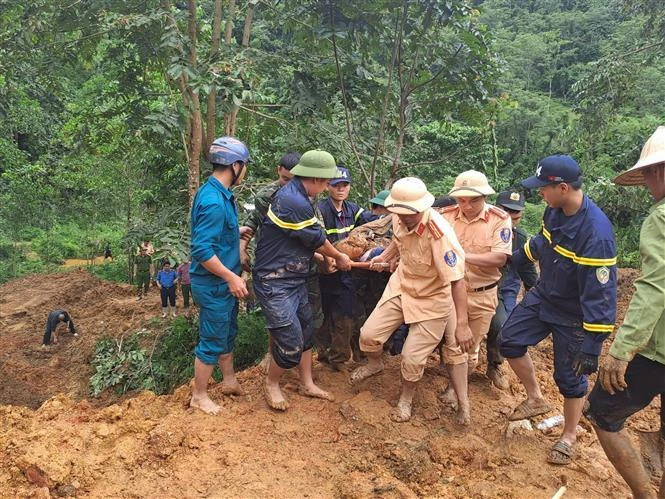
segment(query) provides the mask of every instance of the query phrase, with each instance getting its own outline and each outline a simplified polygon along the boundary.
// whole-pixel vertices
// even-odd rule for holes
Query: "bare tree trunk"
[[[371,184],[370,177],[362,164],[353,136],[353,129],[343,76],[341,70],[338,53],[334,25],[332,25],[334,16],[333,15],[333,0],[330,0],[329,4],[330,8],[330,14],[332,33],[331,39],[332,41],[334,56],[342,97],[347,133],[350,146],[355,157],[360,171],[368,184]]]
[[[243,49],[248,48],[251,32],[251,28],[255,11],[256,4],[248,4],[247,11],[244,22],[241,45]],[[237,118],[240,108],[237,104],[233,103],[231,109],[225,118],[225,129],[228,135],[236,135]],[[231,34],[228,30],[228,20],[227,22],[227,43],[231,43]]]
[[[200,102],[198,93],[194,91],[192,87],[188,85],[186,91],[190,104],[189,111],[191,126],[189,133],[188,189],[190,209],[200,182],[200,156],[202,148],[203,134],[203,127]],[[189,17],[188,22],[189,46],[189,62],[192,67],[196,67],[197,63],[197,23],[196,16],[197,4],[196,0],[189,0],[188,5]]]
[[[233,23],[235,14],[236,0],[229,0],[228,10],[225,27],[225,44],[230,45],[232,41]],[[233,136],[235,133],[237,114],[237,106],[232,102],[232,109],[224,115],[224,131],[225,135]]]
[[[207,97],[207,104],[206,117],[207,121],[206,128],[206,137],[203,148],[206,154],[215,138],[216,128],[216,97],[217,95],[216,86],[213,82]],[[210,54],[212,60],[216,59],[219,53],[221,34],[222,0],[214,0],[214,9],[212,29],[211,47]]]
[[[379,154],[382,152],[385,138],[385,125],[389,100],[392,88],[392,81],[394,68],[398,54],[399,47],[401,43],[404,21],[404,15],[401,19],[397,19],[395,25],[395,37],[392,56],[388,76],[387,84],[382,107],[382,112],[380,118],[379,128],[376,141],[374,153],[370,169],[370,191],[372,195],[376,194],[375,184],[376,180],[376,167]]]

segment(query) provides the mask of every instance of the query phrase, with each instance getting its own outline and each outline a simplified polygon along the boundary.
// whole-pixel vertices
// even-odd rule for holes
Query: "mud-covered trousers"
[[[297,366],[300,362],[302,353],[312,348],[314,328],[311,308],[308,301],[308,288],[306,278],[259,279],[254,275],[253,283],[256,296],[266,319],[268,329],[272,338],[271,349],[272,358],[281,369],[289,369]]]

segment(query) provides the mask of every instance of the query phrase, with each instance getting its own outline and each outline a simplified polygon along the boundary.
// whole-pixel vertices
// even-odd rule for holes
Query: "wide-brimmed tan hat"
[[[406,177],[399,180],[394,183],[391,190],[384,203],[384,207],[393,213],[407,215],[411,215],[424,212],[427,208],[431,207],[434,201],[434,196],[428,192],[427,188],[423,181],[414,177]]]
[[[473,170],[468,170],[458,175],[456,179],[453,187],[449,193],[449,196],[454,197],[472,197],[492,195],[496,193],[489,184],[486,176],[481,172]]]
[[[639,161],[631,168],[621,173],[614,179],[614,183],[621,185],[645,185],[642,169],[644,168],[665,162],[665,126],[659,126],[649,139],[647,140],[642,149]]]

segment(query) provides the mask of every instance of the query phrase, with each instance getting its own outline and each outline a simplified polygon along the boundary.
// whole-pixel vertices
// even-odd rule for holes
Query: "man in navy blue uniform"
[[[358,338],[353,339],[354,327],[353,313],[354,287],[352,272],[337,271],[332,273],[321,273],[319,279],[324,320],[322,327],[317,331],[315,339],[319,361],[328,362],[332,370],[340,370],[342,365],[349,360],[352,347],[352,339],[356,342],[354,350],[359,353]],[[348,201],[351,185],[351,172],[346,168],[338,164],[336,176],[331,179],[328,188],[329,196],[318,204],[317,209],[324,226],[327,238],[333,244],[347,237],[354,228],[370,220],[378,218],[355,203]]]
[[[265,386],[265,397],[269,406],[277,410],[287,410],[288,404],[279,387],[279,381],[285,370],[298,366],[300,371],[300,393],[306,396],[333,400],[333,396],[315,385],[312,376],[313,321],[308,299],[307,277],[314,252],[333,259],[338,270],[350,271],[350,259],[332,246],[316,216],[310,199],[321,193],[337,172],[335,161],[331,154],[324,151],[312,150],[303,154],[298,164],[291,171],[295,177],[277,192],[273,198],[263,223],[261,236],[256,249],[253,282],[256,295],[266,319],[271,338],[272,361],[268,370]]]
[[[223,375],[222,393],[239,395],[243,392],[235,376],[233,365],[233,350],[237,329],[238,299],[245,298],[248,294],[245,282],[240,276],[241,271],[239,243],[240,236],[235,199],[230,189],[243,181],[251,155],[245,144],[232,137],[220,137],[211,144],[209,158],[214,170],[206,183],[197,192],[191,209],[191,252],[192,260],[190,268],[191,289],[194,300],[200,307],[200,319],[199,342],[195,350],[195,376],[190,406],[215,416],[221,408],[208,397],[207,384],[215,365],[218,364]]]
[[[540,161],[534,175],[521,182],[528,189],[537,188],[547,204],[540,233],[526,242],[512,257],[512,265],[519,266],[526,258],[540,263],[540,279],[513,311],[502,328],[499,339],[500,350],[526,389],[527,397],[509,416],[509,420],[520,420],[549,412],[550,408],[540,390],[533,365],[527,349],[537,344],[551,333],[554,347],[554,379],[564,399],[564,426],[561,438],[553,446],[547,461],[553,464],[569,464],[573,458],[577,424],[581,416],[587,388],[587,375],[596,371],[603,342],[613,329],[616,316],[616,246],[612,227],[606,216],[581,190],[581,171],[576,161],[568,155],[552,155]]]

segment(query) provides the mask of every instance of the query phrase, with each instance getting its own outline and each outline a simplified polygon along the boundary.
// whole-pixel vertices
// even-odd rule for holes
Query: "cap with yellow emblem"
[[[497,196],[496,205],[502,208],[514,211],[523,211],[525,208],[525,199],[524,195],[520,192],[508,190],[502,192]]]

